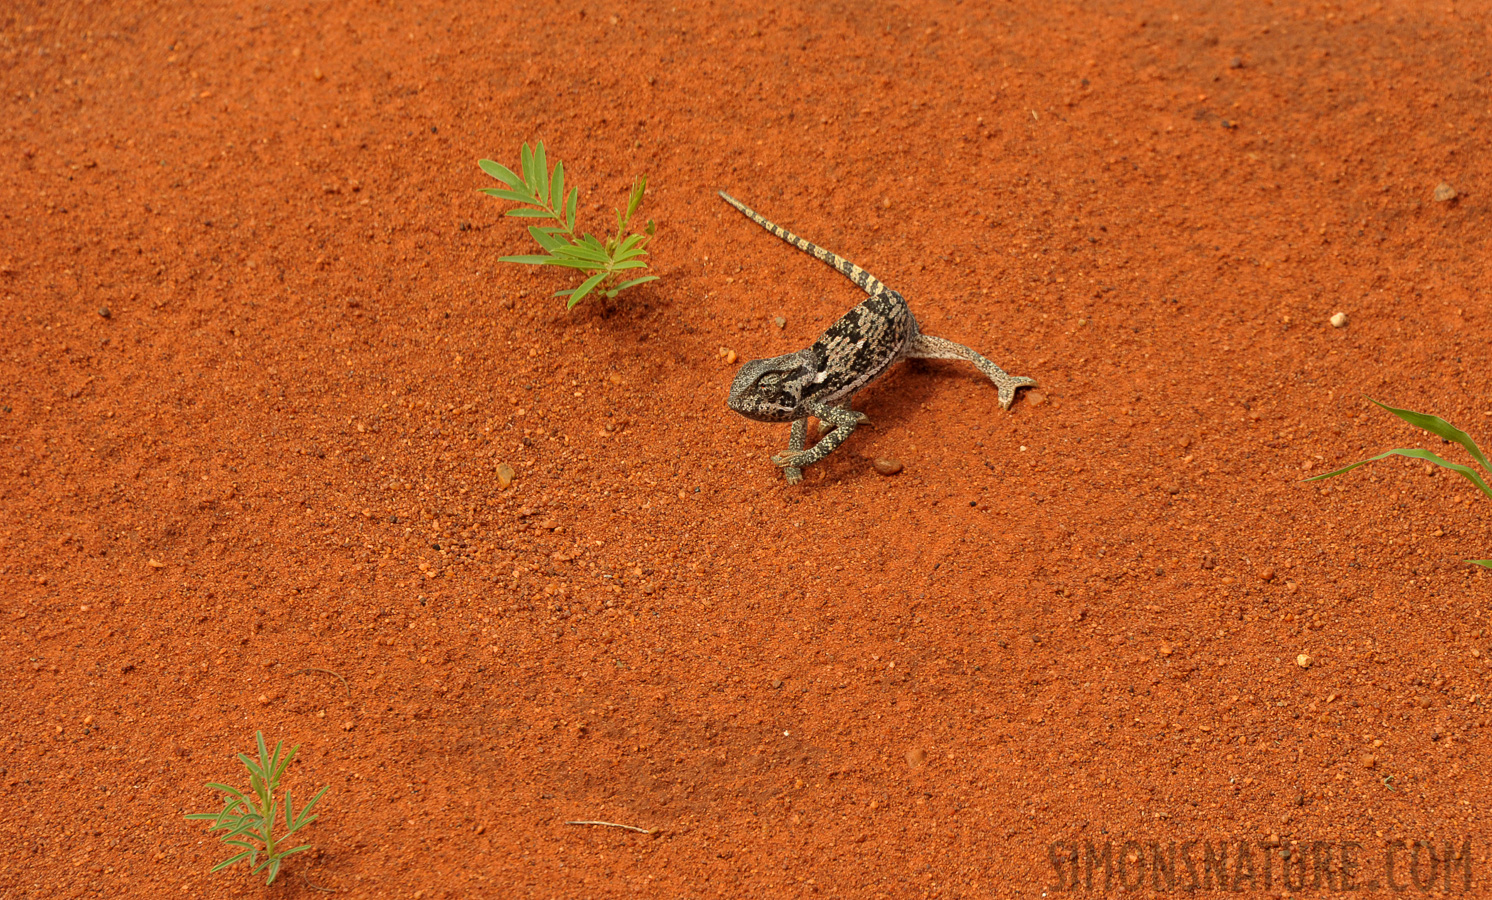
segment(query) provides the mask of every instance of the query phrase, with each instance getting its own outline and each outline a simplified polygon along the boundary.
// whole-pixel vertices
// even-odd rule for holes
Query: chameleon
[[[733,380],[726,405],[748,419],[765,422],[792,422],[788,450],[771,457],[791,486],[802,482],[804,468],[825,458],[847,439],[866,417],[848,406],[854,394],[903,358],[963,359],[972,363],[996,384],[1001,407],[1009,410],[1019,388],[1036,386],[1034,378],[1011,376],[994,363],[969,347],[921,332],[904,297],[855,264],[804,239],[771,222],[722,190],[720,196],[751,220],[779,238],[839,271],[869,296],[830,326],[811,346],[786,355],[745,362]],[[807,450],[807,417],[817,417],[822,427],[833,426]]]

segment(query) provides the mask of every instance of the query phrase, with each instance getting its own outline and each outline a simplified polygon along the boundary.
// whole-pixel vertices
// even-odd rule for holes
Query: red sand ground
[[[4,104],[0,253],[3,490],[0,897],[197,897],[267,893],[244,870],[208,875],[224,851],[183,814],[216,807],[207,780],[238,781],[255,731],[303,745],[288,782],[301,796],[330,783],[308,852],[286,866],[278,896],[415,897],[1009,897],[1104,881],[1154,884],[1154,843],[1184,847],[1203,888],[1217,883],[1206,855],[1224,852],[1226,885],[1281,894],[1278,838],[1329,885],[1409,883],[1412,842],[1434,842],[1414,876],[1455,895],[1490,883],[1488,574],[1462,561],[1492,554],[1488,509],[1463,480],[1399,459],[1318,486],[1301,477],[1391,446],[1443,446],[1365,403],[1363,395],[1441,414],[1490,444],[1488,302],[1492,23],[1487,3],[866,3],[798,9],[761,4],[222,3],[20,2],[0,19]],[[906,293],[924,325],[1042,383],[1007,412],[973,368],[949,362],[908,363],[861,396],[867,427],[791,490],[768,461],[787,433],[728,412],[722,346],[750,359],[803,346],[858,298],[841,277],[765,234],[714,197],[721,187]],[[496,262],[532,245],[475,165],[541,137],[583,190],[582,222],[601,228],[637,173],[651,175],[656,284],[568,314],[550,294],[575,279]],[[655,835],[563,824],[576,818],[640,825]],[[877,455],[906,463],[893,479],[871,469]]]

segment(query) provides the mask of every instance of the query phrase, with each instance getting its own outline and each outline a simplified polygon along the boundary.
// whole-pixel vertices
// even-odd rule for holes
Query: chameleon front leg
[[[788,453],[796,455],[801,453],[806,443],[807,417],[794,421],[791,427]],[[801,482],[803,477],[802,468],[795,466],[784,466],[783,470],[786,481],[789,485],[795,485]]]
[[[801,469],[818,462],[839,446],[854,430],[865,417],[861,412],[810,402],[804,409],[822,421],[831,422],[836,428],[825,436],[810,450],[802,451],[802,440],[806,438],[806,420],[795,420],[793,438],[800,440],[796,447],[791,443],[788,451],[772,457],[772,461],[787,471],[790,483],[797,483],[792,481],[791,472],[797,469],[801,480]],[[801,422],[805,428],[799,437],[798,427]]]

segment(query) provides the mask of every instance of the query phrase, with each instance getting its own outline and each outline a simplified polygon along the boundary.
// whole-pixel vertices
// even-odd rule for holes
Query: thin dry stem
[[[650,830],[634,826],[623,824],[600,821],[568,821],[563,824],[569,825],[590,826],[599,826],[619,828],[643,834],[653,834],[655,830]]]
[[[344,677],[338,673],[333,671],[321,668],[308,667],[296,670],[290,673],[291,678],[296,675],[315,672],[331,675],[339,679],[343,684],[349,699],[351,695],[350,685]]]

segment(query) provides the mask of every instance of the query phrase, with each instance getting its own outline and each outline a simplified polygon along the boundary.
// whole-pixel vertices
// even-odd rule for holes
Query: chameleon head
[[[733,410],[750,419],[768,422],[792,421],[807,415],[801,410],[807,392],[820,378],[813,354],[805,349],[794,353],[768,359],[752,360],[741,367],[732,384],[727,404]]]

